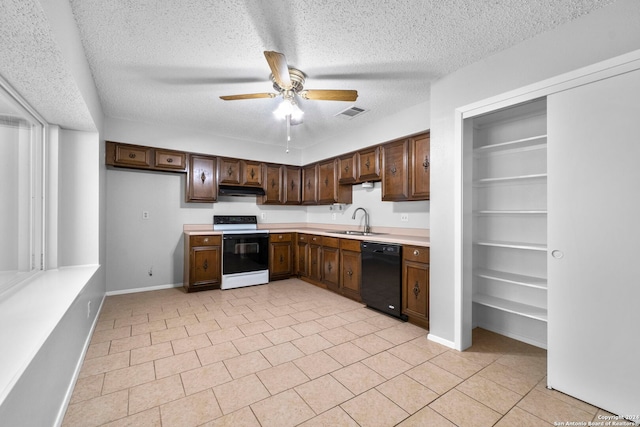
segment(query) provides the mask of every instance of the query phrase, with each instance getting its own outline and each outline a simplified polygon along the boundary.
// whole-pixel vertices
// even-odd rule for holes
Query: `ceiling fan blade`
[[[286,90],[291,89],[292,85],[290,77],[288,65],[284,54],[278,52],[272,51],[263,51],[273,75],[275,82],[282,88]]]
[[[358,98],[358,94],[356,90],[302,90],[299,94],[302,98],[312,100],[321,100],[344,101],[354,101]]]
[[[273,93],[256,93],[252,94],[246,94],[236,95],[224,96],[220,96],[221,99],[226,101],[231,100],[255,99],[262,98],[273,98],[277,96],[277,94]]]

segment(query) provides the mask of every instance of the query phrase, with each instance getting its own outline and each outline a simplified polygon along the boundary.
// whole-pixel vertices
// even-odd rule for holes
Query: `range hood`
[[[220,185],[218,189],[218,194],[222,196],[264,196],[265,192],[263,188],[259,187],[240,186],[226,185]]]

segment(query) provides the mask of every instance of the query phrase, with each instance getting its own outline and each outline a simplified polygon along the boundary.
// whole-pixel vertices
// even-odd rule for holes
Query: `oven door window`
[[[264,270],[268,269],[268,236],[264,234],[253,235],[249,234],[229,235],[227,234],[223,236],[223,274],[231,274],[256,271]]]

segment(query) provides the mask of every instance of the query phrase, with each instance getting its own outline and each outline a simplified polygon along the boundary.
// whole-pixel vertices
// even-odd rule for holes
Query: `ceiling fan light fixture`
[[[284,99],[273,113],[276,117],[280,119],[284,119],[288,116],[291,116],[291,121],[295,122],[301,120],[304,113],[293,100],[288,99]]]

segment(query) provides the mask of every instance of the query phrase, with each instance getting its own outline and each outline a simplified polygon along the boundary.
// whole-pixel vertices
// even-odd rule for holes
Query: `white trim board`
[[[143,292],[159,290],[165,289],[178,288],[183,286],[182,282],[177,284],[171,284],[159,285],[147,287],[136,288],[121,290],[110,291],[106,292],[105,296],[121,295],[126,294]]]

